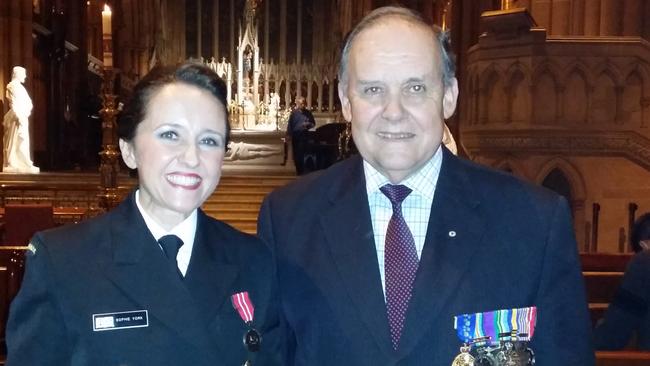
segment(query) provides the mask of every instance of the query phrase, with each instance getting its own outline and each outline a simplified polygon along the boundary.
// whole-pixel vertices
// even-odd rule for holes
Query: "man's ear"
[[[449,85],[445,86],[443,98],[443,113],[444,119],[450,118],[453,114],[456,108],[458,95],[459,92],[458,87],[458,83],[456,78],[452,78]]]
[[[339,98],[341,102],[341,111],[345,120],[350,123],[352,118],[350,101],[348,97],[347,90],[347,83],[339,84],[338,89]]]
[[[135,155],[134,147],[132,142],[128,142],[120,138],[119,141],[119,145],[121,153],[122,158],[126,165],[131,169],[136,169],[137,165]]]

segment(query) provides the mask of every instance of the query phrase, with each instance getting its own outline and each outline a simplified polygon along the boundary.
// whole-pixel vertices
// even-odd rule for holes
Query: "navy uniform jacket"
[[[256,239],[198,212],[197,229],[191,260],[184,281],[169,264],[164,254],[146,226],[131,194],[119,207],[100,217],[78,224],[36,234],[31,241],[36,253],[28,253],[24,280],[21,289],[11,306],[7,329],[8,366],[58,365],[120,366],[151,365],[242,365],[248,356],[241,340],[247,328],[231,303],[231,294],[247,290],[255,307],[254,324],[264,337],[256,365],[280,365],[276,352],[283,337],[278,334],[276,304],[272,297],[272,261],[267,248]],[[93,315],[148,310],[148,326],[97,331],[93,331]]]
[[[588,309],[568,207],[564,199],[544,189],[527,184],[507,174],[494,171],[454,156],[445,149],[440,175],[435,193],[428,229],[399,350],[392,349],[368,203],[362,161],[357,155],[324,171],[310,175],[270,194],[262,205],[258,232],[276,254],[282,312],[289,327],[290,365],[450,365],[461,344],[453,327],[453,317],[458,314],[537,305],[537,327],[531,345],[537,356],[537,365],[546,366],[570,365],[577,366],[594,364]]]

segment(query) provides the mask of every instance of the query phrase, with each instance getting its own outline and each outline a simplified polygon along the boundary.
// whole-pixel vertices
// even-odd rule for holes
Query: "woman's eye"
[[[217,147],[222,145],[221,140],[217,138],[210,137],[206,137],[206,138],[201,139],[201,144],[211,146],[217,146]]]
[[[165,131],[159,134],[159,136],[160,138],[165,139],[175,140],[178,138],[178,134],[174,131]]]

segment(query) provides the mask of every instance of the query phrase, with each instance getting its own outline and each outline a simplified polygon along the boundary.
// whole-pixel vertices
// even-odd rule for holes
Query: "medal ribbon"
[[[518,334],[527,334],[519,339],[525,341],[529,341],[533,336],[536,323],[536,307],[532,307],[509,309],[505,309],[493,311],[459,315],[454,317],[454,328],[456,329],[458,337],[465,343],[469,343],[475,339],[488,336],[490,337],[489,344],[496,344],[499,340],[499,334],[508,333],[515,329]]]
[[[244,291],[232,295],[231,299],[233,306],[238,312],[243,321],[247,324],[252,323],[254,315],[254,307],[252,301],[250,300],[248,292]]]

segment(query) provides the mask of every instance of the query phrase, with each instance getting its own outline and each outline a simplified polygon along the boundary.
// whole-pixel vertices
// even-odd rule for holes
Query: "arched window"
[[[554,191],[559,194],[565,197],[570,204],[572,201],[571,189],[571,185],[568,179],[564,173],[559,169],[555,167],[544,179],[541,185]]]

